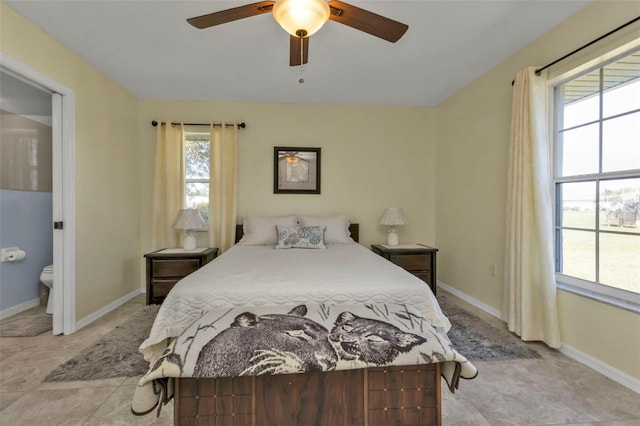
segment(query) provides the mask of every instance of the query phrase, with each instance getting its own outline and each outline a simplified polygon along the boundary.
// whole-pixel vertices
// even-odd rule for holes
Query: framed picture
[[[293,147],[274,147],[274,193],[307,194],[320,194],[320,184],[321,148]]]

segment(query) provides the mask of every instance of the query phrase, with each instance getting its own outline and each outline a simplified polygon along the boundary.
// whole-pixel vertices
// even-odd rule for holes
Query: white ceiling
[[[408,32],[394,44],[331,21],[310,38],[309,62],[304,71],[304,84],[299,84],[300,68],[288,66],[289,36],[268,13],[199,31],[185,22],[189,18],[257,1],[76,0],[4,1],[8,5],[138,97],[146,99],[164,99],[344,104],[437,105],[478,77],[590,3],[592,0],[473,0],[469,1],[441,0],[352,1],[348,3],[408,24]]]

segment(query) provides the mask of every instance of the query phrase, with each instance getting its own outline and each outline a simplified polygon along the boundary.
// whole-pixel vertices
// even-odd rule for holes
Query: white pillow
[[[276,225],[287,226],[297,226],[297,219],[295,215],[289,215],[287,216],[245,216],[243,220],[243,236],[238,243],[241,245],[275,245],[277,242],[277,232]]]
[[[328,216],[298,216],[298,220],[301,226],[320,226],[326,228],[324,239],[326,243],[354,243],[354,240],[350,237],[349,224],[350,224],[348,218],[344,215],[330,215]]]

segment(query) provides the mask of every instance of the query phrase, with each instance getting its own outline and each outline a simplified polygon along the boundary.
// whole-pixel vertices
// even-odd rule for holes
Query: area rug
[[[61,365],[46,377],[44,381],[79,381],[105,379],[119,377],[132,377],[144,374],[148,369],[148,364],[138,351],[138,347],[148,335],[159,307],[158,305],[149,305],[95,343],[70,360]],[[494,327],[477,316],[461,307],[444,295],[437,295],[444,313],[449,317],[452,325],[449,335],[455,348],[471,361],[500,360],[522,358],[540,358],[539,354],[508,331]]]
[[[0,324],[0,337],[26,337],[35,336],[52,330],[52,315],[40,314],[38,315],[24,316],[9,320]]]
[[[127,321],[117,326],[110,332],[93,344],[83,350],[77,355],[59,366],[44,379],[45,382],[58,381],[81,381],[105,379],[120,377],[132,377],[144,374],[148,369],[148,364],[138,350],[139,345],[148,337],[154,319],[159,309],[159,305],[149,305],[144,307]]]
[[[466,310],[439,291],[437,298],[444,313],[449,319],[452,325],[448,335],[454,348],[471,361],[488,361],[527,358],[541,358],[540,354],[508,330],[495,327],[474,314]]]

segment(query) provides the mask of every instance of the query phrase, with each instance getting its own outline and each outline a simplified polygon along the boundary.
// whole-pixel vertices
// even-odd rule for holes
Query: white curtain
[[[152,245],[153,250],[168,247],[177,247],[181,245],[179,231],[172,228],[172,224],[179,210],[183,208],[185,187],[183,146],[184,130],[184,125],[172,125],[167,121],[168,125],[157,125],[156,150],[154,184],[153,190]]]
[[[554,349],[561,346],[556,299],[556,289],[553,250],[553,226],[552,173],[548,119],[549,115],[549,98],[545,73],[537,77],[533,66],[519,72],[516,77],[513,91],[512,116],[510,136],[506,228],[505,277],[503,297],[503,319],[507,322],[509,330],[517,334],[525,341],[542,341]]]
[[[238,129],[236,124],[227,126],[223,123],[219,126],[210,125],[211,140],[209,207],[209,247],[217,247],[222,253],[235,243],[235,234],[237,207],[237,170],[238,166],[237,157],[237,133]]]

